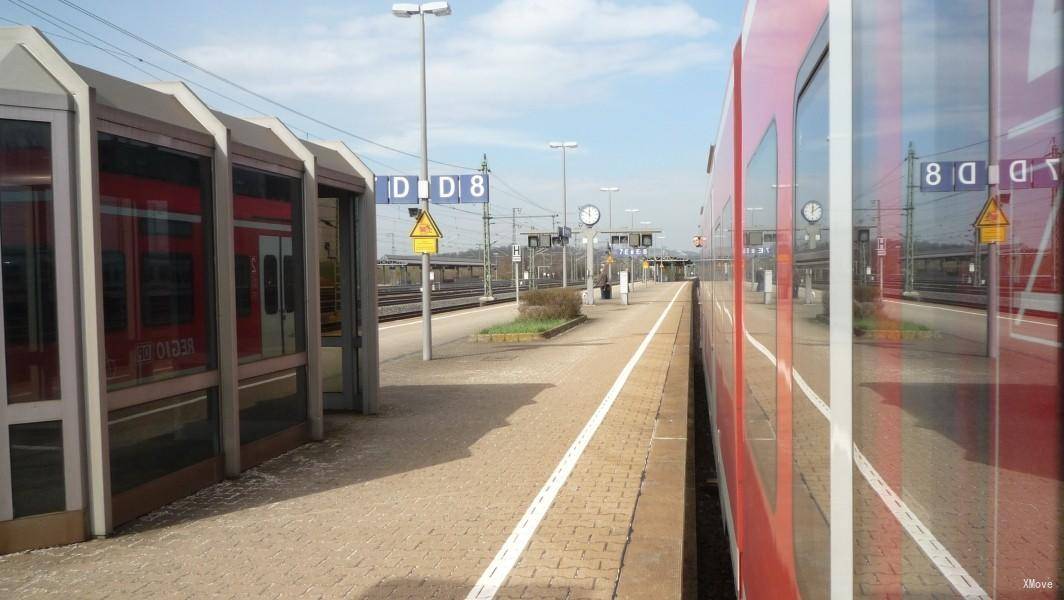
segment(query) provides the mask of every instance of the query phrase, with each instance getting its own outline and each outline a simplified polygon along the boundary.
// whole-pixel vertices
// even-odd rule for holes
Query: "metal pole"
[[[1000,8],[997,2],[991,2],[991,8],[989,12],[988,61],[988,132],[989,136],[988,155],[988,165],[997,165],[999,158],[999,138],[996,134],[998,126],[997,109],[998,105],[999,65],[996,42],[998,33],[997,12]],[[1000,308],[1000,254],[999,243],[989,243],[988,268],[989,273],[987,289],[987,356],[996,359],[999,355],[999,322],[998,315]],[[1000,188],[998,181],[991,181],[989,187],[989,199],[998,195]],[[999,211],[1003,209],[999,202]]]
[[[483,259],[483,264],[484,294],[485,298],[489,298],[493,297],[491,266],[491,225],[490,204],[486,202],[483,207],[484,240]],[[486,155],[485,154],[482,161],[481,170],[486,176],[489,171]]]
[[[511,269],[514,281],[515,295],[515,302],[519,307],[519,286],[520,288],[519,274],[521,263],[518,261],[511,261]],[[512,244],[516,246],[517,245],[516,220],[516,216],[520,209],[515,207],[512,211],[513,218],[512,223]]]
[[[563,229],[567,226],[567,173],[566,160],[567,150],[564,141],[562,146],[563,162],[563,211],[562,215]],[[562,248],[562,288],[567,287],[568,281],[567,254],[567,246],[565,238],[561,238]]]
[[[421,120],[421,167],[419,183],[420,208],[424,212],[429,212],[428,183],[428,171],[427,112],[426,52],[425,16],[423,11],[419,14],[421,31],[420,42],[421,46],[420,85]],[[423,360],[428,361],[432,359],[431,302],[431,266],[429,253],[422,253],[422,300]]]
[[[607,246],[610,250],[609,254],[612,258],[612,234],[613,230],[612,215],[612,191],[608,191],[609,213],[609,228],[611,233],[608,235],[607,242]],[[608,282],[612,282],[612,262],[608,261],[607,265],[608,271]]]

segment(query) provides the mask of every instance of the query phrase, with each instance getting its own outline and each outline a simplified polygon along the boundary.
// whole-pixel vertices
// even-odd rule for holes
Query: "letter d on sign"
[[[459,198],[457,180],[456,176],[436,176],[431,178],[431,202],[436,203],[444,204],[459,203]]]
[[[962,191],[969,191],[986,189],[987,183],[987,167],[985,161],[966,161],[955,163],[955,190]]]

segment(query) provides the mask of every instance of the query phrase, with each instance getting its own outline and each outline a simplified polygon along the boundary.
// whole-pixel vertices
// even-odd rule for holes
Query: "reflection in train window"
[[[752,451],[764,492],[770,504],[775,506],[777,473],[776,462],[778,430],[776,388],[776,288],[777,274],[775,245],[764,240],[764,232],[775,232],[777,225],[777,198],[778,182],[776,125],[773,121],[747,165],[747,178],[745,182],[745,208],[742,225],[744,237],[753,241],[744,250],[743,271],[741,278],[744,316],[742,338],[745,359],[743,364],[745,433],[747,442]],[[753,240],[762,242],[755,246]]]
[[[211,213],[211,159],[105,133],[98,134],[100,209],[100,256],[105,338],[107,383],[110,390],[201,372],[213,367],[213,270]]]
[[[791,289],[792,297],[792,378],[797,384],[792,387],[792,481],[793,541],[797,582],[803,598],[829,597],[829,517],[830,513],[829,466],[829,421],[820,410],[830,404],[829,385],[830,373],[828,349],[828,287],[829,237],[827,228],[831,211],[829,193],[828,119],[828,59],[824,58],[803,89],[796,106],[794,139],[795,159],[795,184],[793,190],[793,264]]]
[[[279,284],[278,279],[277,258],[273,255],[266,255],[263,259],[262,267],[263,271],[263,300],[265,313],[271,315],[278,313],[278,292]]]
[[[236,312],[239,317],[245,317],[250,315],[252,306],[251,303],[251,257],[244,255],[235,255],[235,281],[236,303]]]
[[[55,399],[59,397],[59,351],[56,339],[57,319],[54,259],[51,126],[47,123],[0,119],[0,224],[2,228],[2,273],[5,327],[4,336],[4,355],[7,371],[7,398],[10,403]]]
[[[191,322],[194,318],[193,291],[193,260],[190,254],[166,253],[147,253],[142,256],[140,277],[141,293],[141,320],[143,325],[150,326],[179,324]]]
[[[237,253],[252,258],[247,291],[237,290],[248,300],[238,299],[241,309],[237,324],[237,347],[240,361],[244,363],[298,352],[305,348],[302,221],[302,182],[300,178],[243,167],[233,167],[234,244]]]
[[[103,251],[102,256],[102,270],[104,321],[106,332],[119,331],[127,329],[126,284],[126,261],[125,254],[120,251]]]
[[[283,290],[284,294],[283,303],[285,313],[292,313],[295,309],[295,298],[296,294],[295,285],[296,284],[293,266],[293,257],[290,255],[285,255],[282,262],[283,268],[282,278],[283,282]]]

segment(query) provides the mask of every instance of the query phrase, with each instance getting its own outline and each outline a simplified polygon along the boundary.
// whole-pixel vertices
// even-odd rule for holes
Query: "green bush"
[[[883,307],[883,303],[877,286],[861,285],[854,285],[853,290],[853,316],[855,320],[862,319],[868,319],[882,314]],[[823,290],[823,315],[826,317],[830,315],[830,295],[828,290]]]
[[[520,319],[546,320],[551,319],[573,319],[581,314],[581,304],[580,290],[575,288],[558,288],[554,289],[533,290],[521,295]]]

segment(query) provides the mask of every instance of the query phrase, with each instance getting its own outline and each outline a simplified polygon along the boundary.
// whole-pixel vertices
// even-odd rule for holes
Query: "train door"
[[[260,310],[262,345],[262,358],[282,355],[284,347],[284,327],[282,293],[282,270],[281,263],[282,255],[281,238],[277,236],[259,236],[259,286],[261,293]]]

